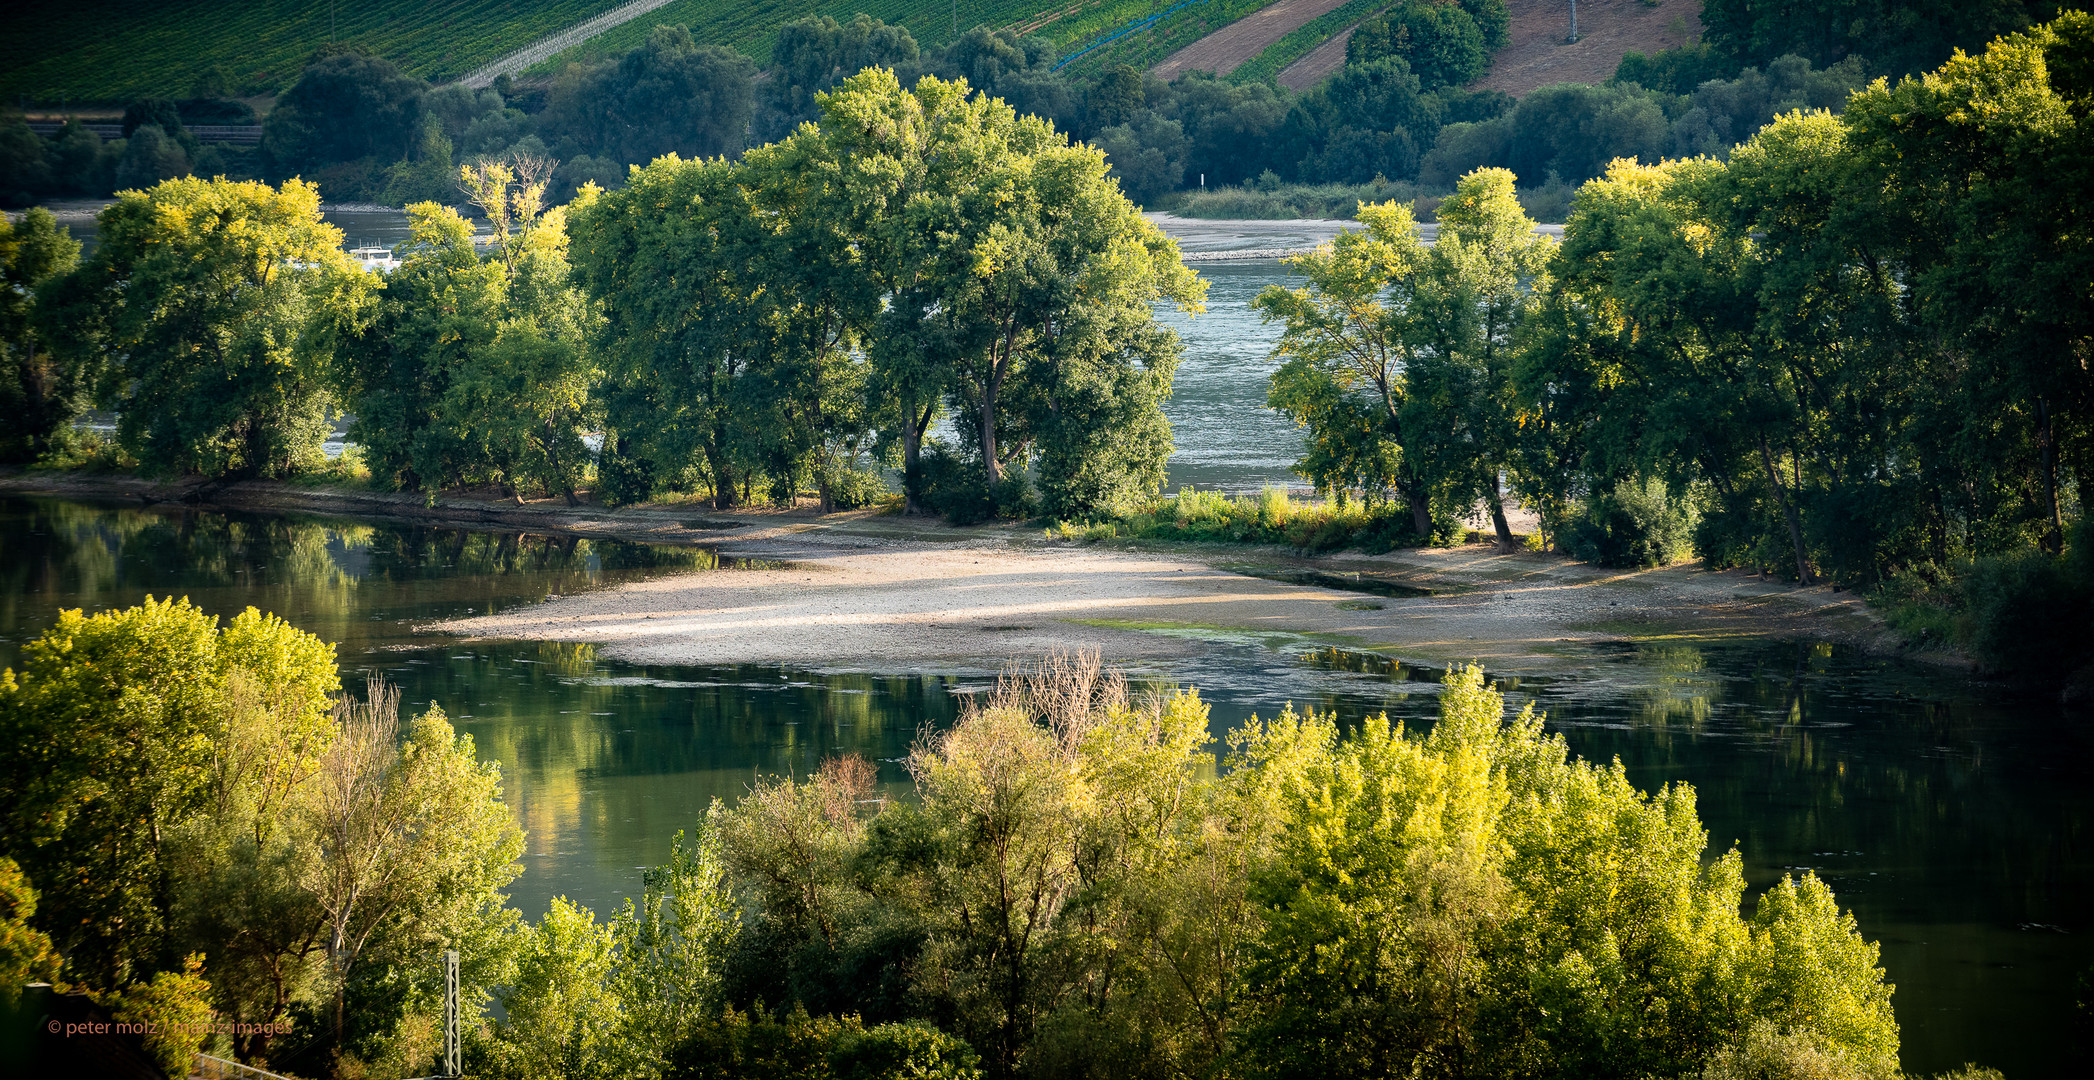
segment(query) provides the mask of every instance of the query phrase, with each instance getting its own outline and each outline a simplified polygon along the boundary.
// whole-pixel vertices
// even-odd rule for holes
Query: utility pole
[[[1576,43],[1579,39],[1577,24],[1576,0],[1569,0],[1570,8],[1570,14],[1569,35],[1565,43]]]
[[[461,1035],[459,1021],[459,952],[451,949],[444,952],[444,999],[442,1024],[443,1042],[443,1076],[449,1078],[461,1077]]]

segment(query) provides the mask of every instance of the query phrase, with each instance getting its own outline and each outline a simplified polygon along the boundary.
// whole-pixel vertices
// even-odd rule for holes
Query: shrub
[[[191,953],[180,972],[162,972],[123,991],[112,1004],[115,1017],[120,1023],[148,1025],[149,1031],[144,1040],[146,1050],[169,1076],[187,1076],[206,1039],[206,1031],[215,1014],[210,1002],[211,986],[202,976],[203,956]]]
[[[2072,543],[2062,557],[2034,551],[1977,559],[1961,582],[1968,648],[1987,667],[2006,674],[2060,681],[2085,664],[2094,649],[2094,549],[2094,524],[2083,518],[2073,530]]]
[[[1691,556],[1694,530],[1699,514],[1691,496],[1674,495],[1663,481],[1653,477],[1640,480],[1623,480],[1610,489],[1587,496],[1564,531],[1564,549],[1575,558],[1607,567],[1656,567],[1678,562]]]

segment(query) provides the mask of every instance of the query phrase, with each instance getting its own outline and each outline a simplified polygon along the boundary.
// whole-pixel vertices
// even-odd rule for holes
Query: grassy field
[[[241,95],[272,93],[289,85],[313,50],[334,39],[388,57],[416,75],[436,81],[455,77],[538,38],[615,7],[621,0],[334,0],[251,0],[243,4],[190,0],[143,3],[136,0],[15,0],[0,40],[0,101],[54,105],[66,101],[122,101],[144,96],[184,96],[200,74],[222,66]]]

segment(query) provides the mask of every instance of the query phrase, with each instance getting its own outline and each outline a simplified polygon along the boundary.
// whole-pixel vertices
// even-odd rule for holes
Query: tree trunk
[[[1808,587],[1817,583],[1808,566],[1801,534],[1799,518],[1783,485],[1765,438],[1760,437],[1758,444],[1777,501],[1786,519],[1792,543],[1800,583]]]
[[[1413,517],[1414,528],[1422,540],[1428,543],[1432,540],[1432,521],[1430,503],[1424,494],[1413,487],[1406,487],[1405,495]]]
[[[1501,551],[1510,552],[1515,550],[1516,544],[1503,507],[1502,481],[1499,473],[1494,468],[1488,490],[1487,503],[1496,534],[1498,547]]]
[[[919,414],[913,403],[904,403],[903,442],[903,477],[905,502],[904,513],[917,516],[927,512],[923,504],[923,480],[921,458],[922,441],[934,408],[926,404]]]
[[[2063,529],[2057,489],[2057,454],[2047,399],[2039,395],[2035,400],[2037,420],[2036,440],[2039,451],[2045,520],[2044,548],[2053,555],[2063,551]]]
[[[996,379],[993,372],[985,382],[979,404],[980,447],[988,485],[992,487],[1000,483],[1003,477],[998,454],[995,426],[995,409],[997,393]]]
[[[726,459],[724,448],[724,434],[716,431],[714,440],[705,450],[708,468],[711,474],[714,490],[713,503],[715,510],[727,510],[735,505],[734,483]]]

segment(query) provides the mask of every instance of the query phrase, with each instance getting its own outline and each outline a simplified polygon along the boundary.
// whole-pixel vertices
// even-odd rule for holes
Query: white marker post
[[[452,948],[444,952],[443,1061],[443,1076],[453,1079],[462,1075],[461,1038],[458,1003],[459,991],[459,952]]]

